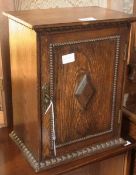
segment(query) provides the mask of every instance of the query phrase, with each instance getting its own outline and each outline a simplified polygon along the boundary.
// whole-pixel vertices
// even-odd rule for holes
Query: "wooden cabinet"
[[[84,164],[86,158],[92,160],[95,155],[99,154],[100,157],[103,152],[113,150],[126,144],[125,140],[121,138],[120,130],[121,128],[121,114],[124,74],[127,57],[129,35],[131,22],[135,20],[134,17],[118,12],[97,7],[88,7],[84,8],[71,8],[14,12],[5,13],[9,18],[10,42],[11,64],[12,89],[13,101],[14,130],[10,135],[24,153],[32,167],[37,171],[63,165],[72,162],[71,167],[75,168],[75,163],[80,166]],[[103,162],[97,163],[90,165],[90,170],[103,166],[107,160]],[[123,157],[118,159],[124,168]],[[101,174],[96,171],[94,174]],[[122,170],[119,170],[120,174],[122,174]]]

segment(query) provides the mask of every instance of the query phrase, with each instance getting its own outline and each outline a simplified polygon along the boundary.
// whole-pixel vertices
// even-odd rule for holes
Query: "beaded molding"
[[[118,68],[119,63],[119,59],[120,41],[120,35],[113,35],[115,36],[110,36],[97,38],[84,40],[80,40],[67,42],[61,43],[56,43],[52,44],[52,42],[49,47],[50,59],[50,63],[49,61],[50,67],[50,97],[53,102],[54,92],[54,67],[53,50],[55,47],[59,47],[68,45],[72,45],[86,43],[92,43],[100,41],[109,40],[116,40],[116,45],[115,52],[116,50],[115,58],[114,75],[113,87],[112,102],[112,112],[111,125],[109,130],[102,132],[86,136],[86,137],[81,138],[77,139],[61,144],[56,145],[56,148],[60,148],[60,147],[68,145],[91,138],[102,135],[107,134],[113,131],[113,127],[115,111],[116,92],[117,86]],[[54,147],[54,142],[55,130],[54,131],[55,126],[55,122],[52,116],[54,116],[51,114],[50,122],[51,124],[51,140],[52,150]]]
[[[53,158],[46,160],[42,162],[38,162],[34,157],[32,153],[25,145],[20,138],[16,135],[15,131],[12,131],[10,134],[11,139],[13,140],[22,152],[29,163],[33,169],[37,172],[51,168],[62,164],[63,163],[68,163],[69,161],[76,160],[79,158],[82,158],[93,155],[97,153],[100,153],[109,149],[114,148],[119,146],[124,145],[128,142],[121,138],[119,138],[105,142],[106,143],[96,144],[71,153],[66,154],[62,156],[57,156]]]

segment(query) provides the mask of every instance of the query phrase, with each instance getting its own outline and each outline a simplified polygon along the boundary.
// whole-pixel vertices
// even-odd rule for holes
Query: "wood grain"
[[[46,160],[51,157],[56,156],[55,151],[57,151],[57,156],[64,155],[68,153],[72,154],[73,152],[94,144],[98,144],[115,138],[119,138],[121,125],[119,118],[122,102],[122,97],[124,77],[124,66],[126,62],[128,38],[131,21],[136,20],[135,17],[121,13],[96,7],[88,8],[57,9],[15,12],[9,12],[10,30],[11,56],[12,89],[13,95],[14,119],[14,129],[16,133],[33,154],[38,161]],[[80,81],[80,76],[88,73],[91,80],[91,85],[95,87],[95,92],[89,101],[87,109],[83,110],[75,97],[75,90]],[[66,164],[69,170],[87,164],[99,158],[94,155],[89,157],[76,160],[72,160],[71,165]],[[49,100],[48,104],[44,110],[42,110],[43,101],[42,92],[44,84],[49,86]],[[75,53],[75,62],[66,65],[62,64],[62,56],[70,53]],[[77,18],[82,17],[86,17],[90,15],[99,19],[93,22],[79,22]],[[109,151],[115,155],[116,150],[107,150],[99,154],[100,158]],[[66,146],[59,144],[65,144],[76,140],[80,141]],[[60,172],[65,171],[64,166],[61,166]],[[94,137],[89,139],[84,138],[90,135]],[[47,108],[50,103],[52,108]],[[67,11],[68,15],[67,17],[64,15]],[[121,150],[129,150],[122,147]],[[16,16],[11,18],[11,14]],[[95,14],[98,9],[99,13]],[[40,20],[38,20],[40,15]]]
[[[57,141],[57,145],[62,144],[92,135],[103,133],[111,129],[112,117],[111,111],[112,101],[112,92],[113,94],[112,87],[113,81],[115,56],[116,40],[105,40],[103,41],[98,41],[94,42],[84,43],[69,45],[58,47],[53,50],[55,57],[55,73],[54,71],[55,77],[55,84],[57,84],[55,95],[55,103],[57,104],[56,113],[56,121]],[[91,78],[92,84],[95,90],[94,95],[90,101],[88,105],[87,109],[83,109],[75,97],[75,90],[77,86],[80,79],[81,75],[85,74],[88,73]],[[70,64],[62,65],[62,56],[71,53],[75,53],[75,62]],[[107,96],[111,96],[104,103],[101,101]],[[106,49],[108,51],[105,56],[105,54],[102,49]],[[112,50],[114,52],[109,52]]]
[[[48,48],[49,44],[48,35],[47,33],[46,36],[41,34],[40,36],[39,34],[39,43],[40,53],[41,59],[40,57],[41,63],[41,90],[42,92],[42,87],[46,85],[47,86],[49,87],[49,61],[48,59],[49,55]],[[45,159],[46,157],[50,157],[52,154],[51,150],[50,137],[51,128],[50,123],[50,118],[51,112],[50,110],[45,114],[47,115],[43,114],[42,124],[43,122],[42,129],[42,155],[44,156],[41,156]]]
[[[10,30],[10,42],[11,48],[10,46],[11,56],[11,66],[12,88],[13,106],[14,126],[14,130],[34,154],[34,155],[38,160],[40,156],[39,148],[40,142],[40,127],[38,105],[38,82],[37,55],[36,33],[27,28],[24,27],[24,26],[14,22],[15,21],[11,21],[9,22]]]
[[[110,21],[110,22],[125,21],[129,18],[129,21],[135,21],[135,17],[124,13],[114,11],[109,9],[97,7],[86,7],[82,8],[80,7],[76,7],[74,8],[63,8],[57,9],[35,10],[32,11],[30,10],[12,12],[4,13],[4,14],[10,18],[31,28],[36,29],[40,28],[59,27],[64,26],[83,25],[94,24],[102,22],[102,23],[106,22],[106,23]],[[81,21],[78,19],[82,18],[86,18],[91,17],[90,16],[97,19],[96,20],[90,21]],[[64,14],[67,14],[67,16],[62,15]],[[41,16],[40,19],[39,21],[39,16]],[[95,12],[98,11],[98,13]]]
[[[66,175],[84,175],[82,174],[91,175],[89,174],[94,175],[109,175],[110,172],[110,175],[127,175],[126,173],[124,174],[124,168],[123,170],[124,165],[125,155],[119,155],[119,156],[109,159],[103,161],[90,165],[88,165],[84,167],[78,169],[72,172],[66,173]]]
[[[115,59],[116,47],[116,40],[105,40],[103,41],[97,41],[93,43],[82,43],[69,45],[69,44],[53,48],[53,68],[54,94],[53,99],[54,97],[55,110],[55,126],[57,137],[57,143],[58,145],[79,139],[86,136],[100,133],[105,131],[110,130],[111,124],[111,113],[112,97],[108,99],[103,104],[103,100],[107,95],[108,92],[110,97],[113,92],[113,79]],[[90,30],[85,32],[79,31],[76,32],[76,36],[74,32],[70,32],[67,36],[67,33],[58,33],[50,35],[42,33],[41,41],[42,69],[42,84],[50,84],[50,74],[49,62],[50,56],[49,43],[55,44],[56,43],[62,43],[76,41],[80,41],[89,39],[93,38],[104,37],[112,35],[113,36],[117,34],[121,36],[120,55],[119,61],[118,82],[117,87],[118,91],[118,95],[116,97],[116,106],[113,132],[106,135],[94,137],[94,139],[86,140],[86,146],[99,141],[103,138],[104,140],[108,139],[112,137],[117,137],[120,132],[118,121],[118,117],[121,103],[122,93],[122,89],[124,62],[124,51],[122,52],[125,48],[123,43],[127,42],[127,32],[128,28],[121,27],[119,30],[116,28],[96,30],[97,31]],[[81,74],[87,73],[86,72],[90,74],[91,80],[96,92],[92,98],[88,107],[87,110],[83,110],[77,101],[75,97],[75,89]],[[72,63],[64,65],[62,63],[62,55],[68,54],[70,53],[75,53],[76,61]],[[73,144],[70,146],[66,146],[58,150],[58,154],[66,153],[77,149],[77,144]],[[50,134],[50,127],[49,129],[50,116],[48,115],[44,118],[46,118],[46,124],[42,126],[45,127],[46,131],[43,136],[48,133],[48,137]],[[78,144],[78,148],[83,148],[85,145],[84,141],[79,143]],[[43,150],[50,146],[44,142],[43,145]],[[103,51],[105,48],[110,51],[105,55]],[[98,107],[101,112],[98,112]],[[108,65],[109,69],[107,70],[107,66]],[[105,70],[108,72],[107,74]]]

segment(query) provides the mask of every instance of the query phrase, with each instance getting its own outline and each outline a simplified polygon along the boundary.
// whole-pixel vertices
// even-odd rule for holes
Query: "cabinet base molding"
[[[40,171],[48,169],[62,164],[62,163],[66,163],[70,161],[85,157],[90,156],[97,153],[101,153],[101,152],[127,144],[127,141],[122,138],[113,139],[106,142],[101,143],[99,144],[95,144],[77,151],[67,154],[61,156],[57,156],[44,161],[38,162],[35,158],[31,152],[26,146],[23,142],[17,135],[15,131],[12,131],[9,135],[11,138],[16,144],[24,155],[27,160],[31,166],[35,171],[36,172],[40,172]]]

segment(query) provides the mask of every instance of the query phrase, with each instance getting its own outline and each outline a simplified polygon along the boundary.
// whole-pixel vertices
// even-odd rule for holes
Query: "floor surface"
[[[5,128],[1,128],[0,131],[0,175],[36,175],[36,174],[32,168],[30,167],[28,163],[24,158],[22,154],[15,144],[13,142],[9,137],[9,130]],[[50,172],[41,172],[43,173],[38,173],[38,175],[55,175]]]

